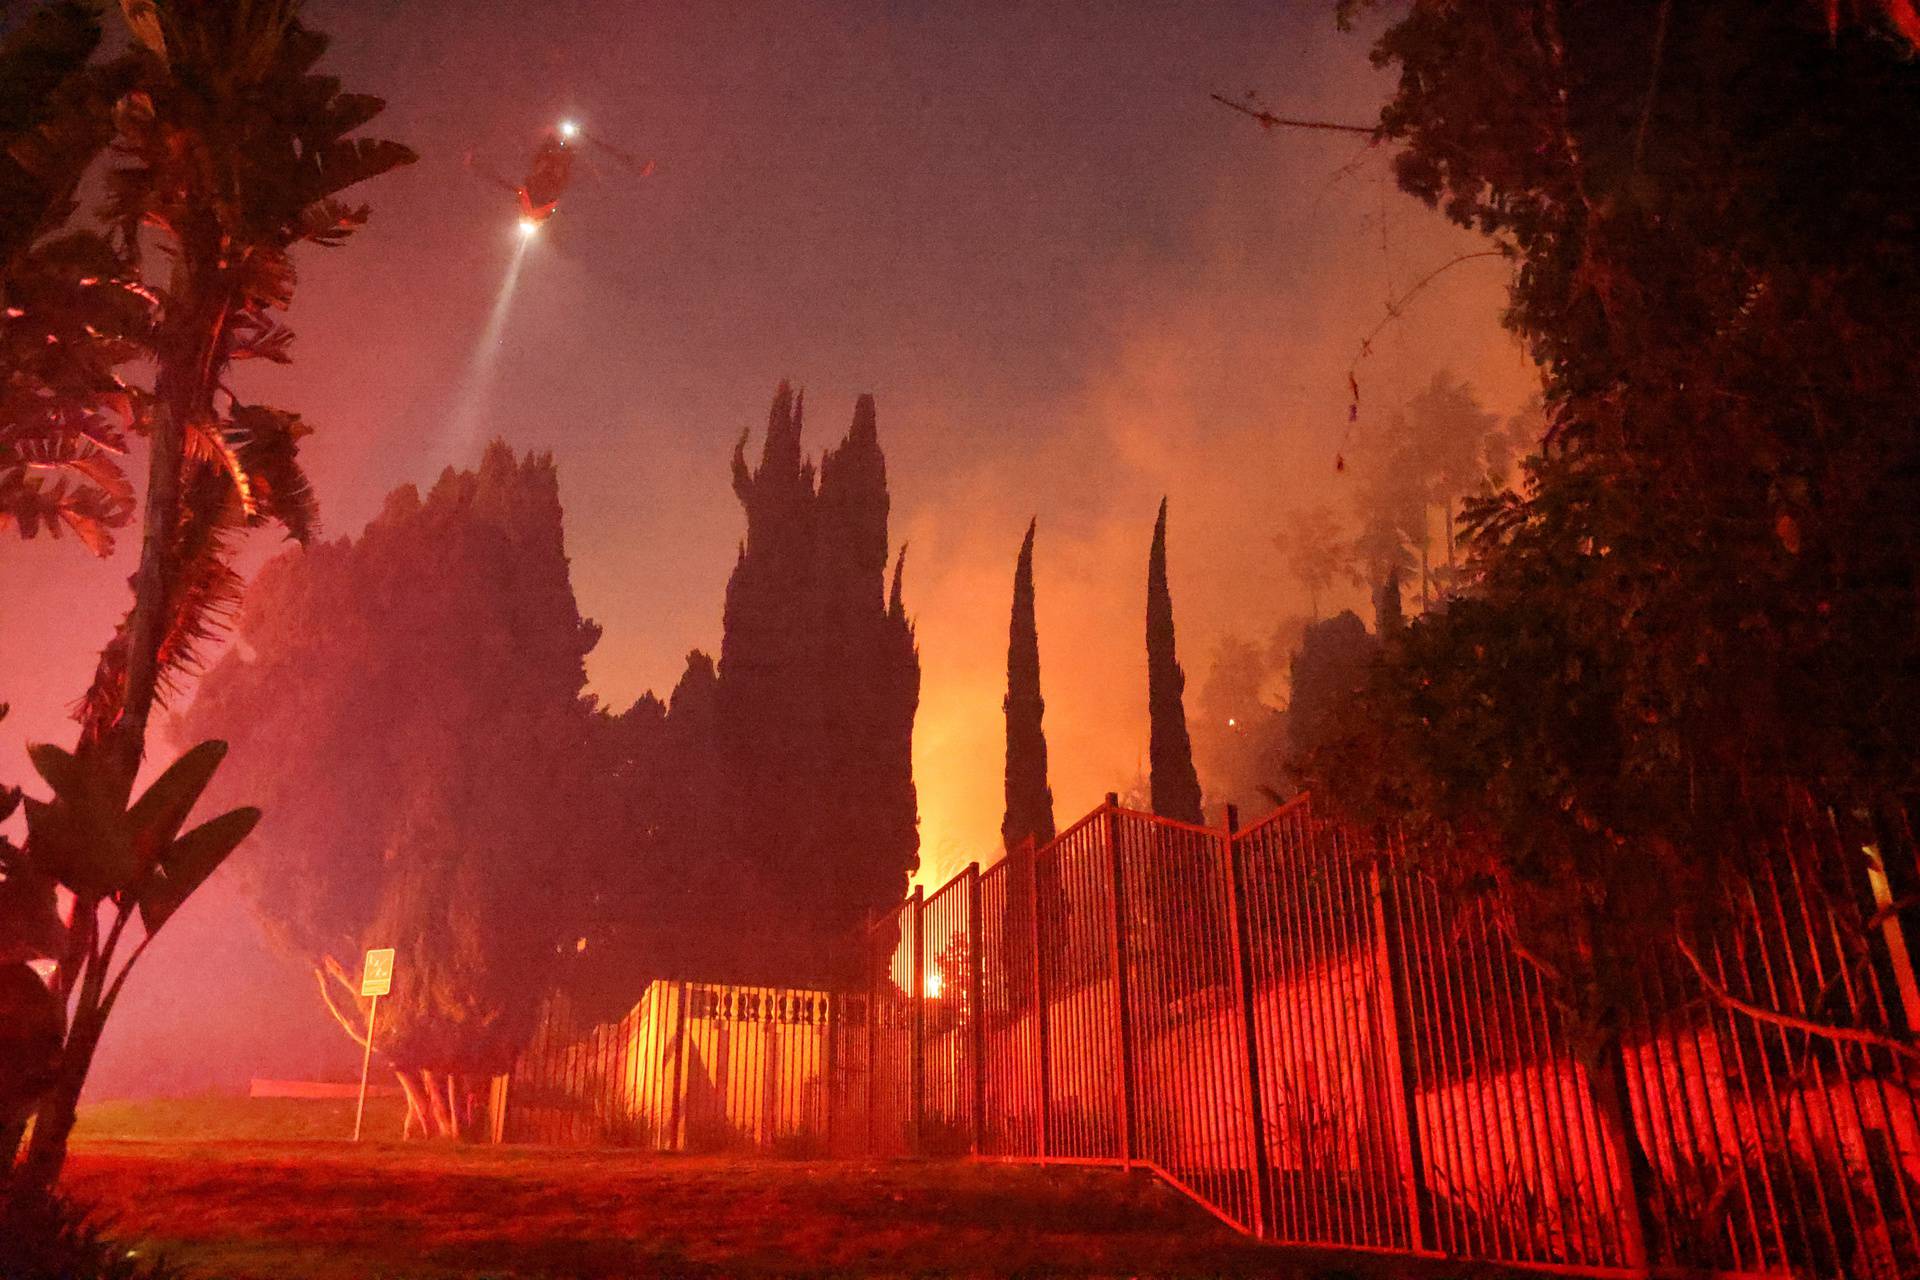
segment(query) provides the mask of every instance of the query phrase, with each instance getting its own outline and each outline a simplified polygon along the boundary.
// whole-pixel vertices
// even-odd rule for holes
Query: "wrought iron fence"
[[[1737,889],[1745,908],[1711,936],[1646,956],[1628,1025],[1604,1052],[1576,1044],[1560,992],[1510,941],[1485,897],[1455,897],[1397,857],[1314,815],[1304,797],[1244,831],[1200,828],[1122,809],[1113,799],[1055,840],[913,898],[875,928],[895,949],[874,975],[870,1007],[889,1012],[873,1039],[876,1150],[1147,1165],[1232,1225],[1274,1241],[1512,1262],[1602,1276],[1676,1267],[1733,1274],[1920,1275],[1920,1065],[1911,1048],[1920,1008],[1885,849],[1912,861],[1912,840],[1882,823],[1852,830],[1807,806],[1798,824],[1770,838],[1758,881]]]
[[[1756,880],[1728,880],[1734,911],[1709,934],[1646,955],[1626,1026],[1600,1051],[1579,1037],[1554,980],[1514,948],[1487,897],[1450,894],[1400,856],[1316,816],[1304,797],[1244,830],[1195,827],[1124,809],[1113,798],[1054,840],[920,893],[871,927],[865,989],[846,993],[658,982],[620,1023],[577,1029],[557,1002],[506,1084],[501,1131],[508,1140],[629,1143],[658,1149],[943,1156],[1146,1165],[1236,1228],[1279,1242],[1513,1262],[1599,1276],[1677,1269],[1756,1275],[1920,1276],[1920,998],[1905,937],[1920,906],[1920,859],[1901,815],[1832,816],[1804,804],[1794,825],[1767,835]]]

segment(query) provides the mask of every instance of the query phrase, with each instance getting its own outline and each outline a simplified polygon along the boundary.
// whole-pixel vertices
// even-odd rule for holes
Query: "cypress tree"
[[[1166,536],[1167,502],[1162,498],[1150,553],[1146,621],[1149,685],[1150,739],[1149,747],[1151,804],[1156,815],[1196,824],[1203,823],[1202,801],[1183,709],[1184,676],[1176,657],[1174,622],[1166,566]]]
[[[714,689],[713,726],[729,861],[738,866],[762,926],[747,951],[763,973],[824,976],[827,954],[869,909],[883,910],[899,902],[918,863],[917,800],[911,773],[911,735],[920,690],[917,649],[901,596],[901,567],[895,566],[891,599],[886,593],[889,497],[873,397],[859,397],[848,433],[813,466],[803,447],[803,401],[784,381],[776,392],[758,465],[749,467],[744,436],[733,458],[734,488],[746,515],[747,532],[727,590],[722,643]]]
[[[1003,847],[1011,854],[1030,836],[1038,847],[1051,841],[1055,835],[1052,799],[1047,779],[1047,751],[1042,722],[1044,705],[1041,693],[1032,558],[1037,520],[1030,522],[1017,560],[1010,625],[1006,693],[1002,708],[1006,717],[1005,808],[1002,826]]]

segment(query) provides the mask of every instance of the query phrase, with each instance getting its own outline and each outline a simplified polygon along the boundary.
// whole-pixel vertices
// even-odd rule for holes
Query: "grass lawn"
[[[839,1162],[660,1156],[604,1150],[468,1146],[216,1137],[224,1125],[253,1135],[323,1122],[297,1110],[334,1104],[203,1100],[92,1113],[75,1145],[63,1188],[114,1219],[113,1232],[130,1247],[162,1253],[197,1276],[372,1280],[376,1277],[555,1277],[841,1275],[1384,1276],[1458,1274],[1386,1259],[1336,1258],[1259,1246],[1237,1235],[1144,1173],[951,1162]],[[211,1136],[179,1137],[174,1122],[146,1113],[185,1107],[179,1127]]]

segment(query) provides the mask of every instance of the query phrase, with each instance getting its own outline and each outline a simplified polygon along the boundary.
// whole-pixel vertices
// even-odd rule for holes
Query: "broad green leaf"
[[[27,753],[35,769],[58,797],[78,799],[84,789],[81,774],[81,764],[77,757],[57,745],[45,743],[27,745]]]
[[[128,888],[143,868],[135,852],[129,825],[118,807],[83,802],[73,803],[62,800],[49,803],[28,798],[25,808],[29,835],[27,849],[35,865],[80,897],[102,898]]]
[[[261,815],[259,808],[247,807],[225,813],[187,832],[172,844],[160,861],[160,873],[147,882],[138,904],[143,924],[149,934],[161,928],[187,897],[205,881],[257,825]]]
[[[176,837],[227,752],[227,743],[210,739],[187,751],[161,774],[127,813],[129,826],[141,851],[149,857],[158,857]]]

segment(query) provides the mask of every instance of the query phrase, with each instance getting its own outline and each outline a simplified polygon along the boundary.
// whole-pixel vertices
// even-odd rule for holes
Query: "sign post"
[[[360,1141],[368,1076],[376,1022],[379,997],[390,994],[395,951],[391,948],[366,951],[360,995],[371,998],[359,1091],[356,1107],[353,1141]]]

